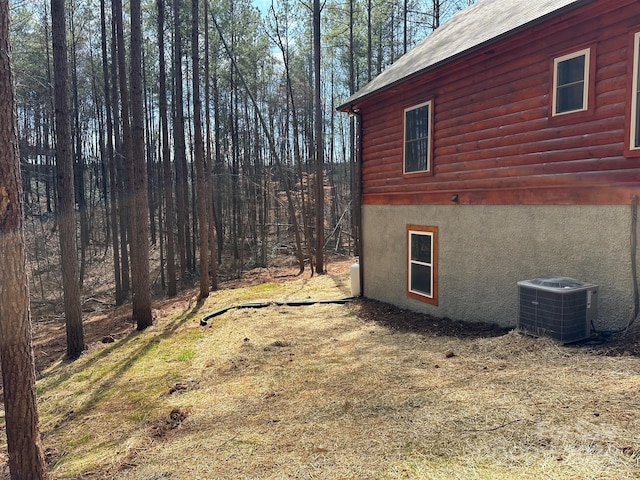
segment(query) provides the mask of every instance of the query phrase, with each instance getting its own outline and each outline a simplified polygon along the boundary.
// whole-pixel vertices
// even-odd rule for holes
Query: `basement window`
[[[437,258],[438,231],[437,227],[407,225],[407,293],[409,297],[433,304],[437,306],[438,301],[437,296]]]
[[[553,116],[588,110],[588,95],[590,56],[590,49],[585,49],[554,59],[553,94]]]
[[[431,101],[404,110],[404,173],[407,174],[425,172],[431,172],[431,143],[432,111],[432,101]]]
[[[630,147],[631,150],[640,150],[640,32],[637,32],[634,37],[633,70],[631,110]]]

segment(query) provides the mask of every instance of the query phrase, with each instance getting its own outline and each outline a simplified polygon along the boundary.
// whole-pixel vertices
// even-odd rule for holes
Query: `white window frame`
[[[436,286],[435,282],[437,281],[436,274],[437,269],[434,256],[436,254],[437,230],[429,228],[421,229],[413,228],[409,227],[407,231],[408,233],[407,259],[408,263],[407,268],[407,290],[412,296],[420,298],[428,299],[432,301],[436,299]],[[413,265],[420,265],[429,267],[431,272],[430,285],[430,293],[428,294],[425,292],[412,289],[412,269]],[[412,241],[413,235],[429,236],[431,240],[431,249],[429,262],[425,262],[412,259]]]
[[[431,152],[432,148],[433,126],[433,100],[428,101],[405,109],[403,115],[403,174],[408,175],[430,173],[432,170],[432,154]],[[407,160],[407,124],[406,126],[407,113],[426,106],[427,107],[428,115],[427,138],[426,169],[409,171],[406,170]]]
[[[553,116],[557,116],[569,114],[588,110],[588,102],[590,82],[590,76],[591,50],[589,47],[554,59],[553,76],[553,92],[552,90],[553,101],[552,108]],[[581,56],[585,57],[584,73],[583,80],[583,95],[582,108],[558,112],[557,96],[558,88],[558,68],[559,64],[565,61],[573,59]]]
[[[640,31],[634,35],[633,68],[632,78],[631,105],[630,131],[629,140],[629,146],[630,150],[640,150],[640,126],[638,116],[640,113],[640,91],[639,93],[640,85]]]

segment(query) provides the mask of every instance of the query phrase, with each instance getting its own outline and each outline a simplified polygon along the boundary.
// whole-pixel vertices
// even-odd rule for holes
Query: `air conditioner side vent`
[[[583,283],[567,277],[542,277],[535,279],[518,282],[519,294],[519,302],[518,329],[526,333],[536,336],[548,336],[565,343],[573,342],[591,337],[591,321],[597,317],[597,293],[598,289],[597,285]]]

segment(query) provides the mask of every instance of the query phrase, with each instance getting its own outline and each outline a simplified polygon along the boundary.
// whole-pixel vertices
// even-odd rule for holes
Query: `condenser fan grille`
[[[541,285],[538,278],[533,281],[526,281],[518,282],[519,288],[519,306],[518,329],[535,336],[547,336],[563,342],[572,342],[590,337],[591,321],[596,311],[595,295],[597,291],[597,286],[579,283],[568,286],[550,287],[546,285]]]
[[[525,288],[521,288],[520,295],[520,329],[537,336],[546,335],[561,341],[572,341],[578,338],[585,338],[589,336],[585,322],[586,312],[586,290],[569,295],[560,295],[550,292]]]

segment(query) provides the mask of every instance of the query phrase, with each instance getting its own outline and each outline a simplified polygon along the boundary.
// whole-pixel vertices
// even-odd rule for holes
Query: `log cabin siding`
[[[362,114],[363,144],[363,203],[368,204],[451,203],[451,196],[457,193],[459,203],[478,204],[618,204],[629,203],[633,195],[639,193],[640,160],[625,154],[625,143],[628,138],[631,60],[629,35],[640,30],[640,3],[635,0],[609,0],[593,2],[468,54],[365,99],[357,106]],[[550,107],[553,84],[553,61],[556,57],[590,47],[591,75],[589,82],[589,102],[587,111],[552,116]],[[433,99],[434,117],[432,160],[432,172],[403,175],[403,110]]]

